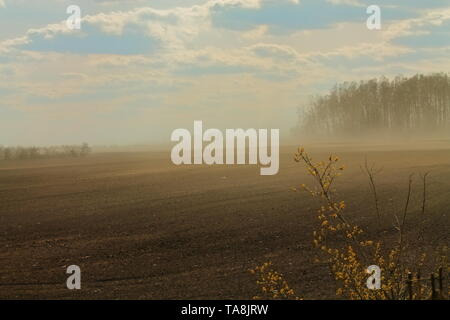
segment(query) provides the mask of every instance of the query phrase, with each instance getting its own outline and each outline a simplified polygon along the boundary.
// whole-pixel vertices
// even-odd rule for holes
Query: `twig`
[[[366,156],[365,161],[364,171],[365,171],[369,178],[369,184],[374,198],[374,202],[378,220],[379,227],[381,224],[381,215],[379,207],[379,203],[377,191],[374,177],[376,173],[381,172],[381,168],[378,172],[374,172],[374,164],[373,166],[369,168],[368,162]]]

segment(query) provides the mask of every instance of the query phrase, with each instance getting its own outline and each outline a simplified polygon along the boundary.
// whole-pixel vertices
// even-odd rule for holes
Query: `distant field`
[[[169,152],[148,152],[96,153],[84,158],[11,161],[0,161],[0,298],[13,299],[21,298],[158,299],[251,299],[258,291],[254,278],[247,270],[270,259],[300,295],[312,298],[333,298],[333,283],[329,281],[328,266],[313,264],[314,253],[311,234],[314,229],[317,203],[306,194],[289,191],[291,187],[310,182],[303,167],[292,160],[295,147],[282,149],[280,172],[275,176],[260,176],[257,166],[198,166],[176,167],[171,164]],[[410,145],[383,147],[349,146],[337,144],[309,147],[312,156],[319,159],[332,152],[339,155],[347,169],[338,184],[340,195],[349,203],[349,213],[355,218],[374,214],[367,179],[360,169],[366,158],[384,169],[377,178],[383,207],[387,210],[386,219],[393,219],[388,213],[403,204],[409,174],[430,171],[428,213],[432,227],[426,230],[430,245],[449,243],[450,179],[450,143],[442,142],[422,146]],[[80,265],[82,272],[82,290],[72,292],[65,287],[66,267],[72,264]],[[418,204],[421,195],[414,193],[413,204]],[[420,192],[420,181],[416,180],[414,187]],[[412,212],[411,220],[417,219],[418,212]]]

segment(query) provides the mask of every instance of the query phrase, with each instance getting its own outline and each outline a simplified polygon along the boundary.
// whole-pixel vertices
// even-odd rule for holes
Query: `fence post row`
[[[417,274],[415,280],[412,273],[408,271],[406,283],[408,295],[408,299],[412,301],[415,297],[420,300],[422,297],[422,281],[429,280],[431,284],[431,294],[429,298],[430,300],[445,299],[447,294],[444,290],[444,276],[443,269],[441,266],[438,270],[437,280],[435,273],[430,273],[430,278],[423,278],[422,280],[420,270]],[[436,289],[436,279],[438,283],[438,287]],[[416,282],[418,286],[414,287],[414,282]],[[416,296],[414,296],[415,290],[416,292]]]

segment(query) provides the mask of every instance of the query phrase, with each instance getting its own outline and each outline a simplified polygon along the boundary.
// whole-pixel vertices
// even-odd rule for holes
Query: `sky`
[[[450,72],[450,0],[154,0],[0,0],[0,145],[39,145],[80,143],[85,141],[94,145],[155,144],[170,143],[170,133],[177,128],[192,129],[194,120],[202,120],[205,128],[257,128],[280,129],[282,142],[290,140],[289,131],[297,123],[297,113],[313,96],[324,94],[337,83],[420,73]],[[375,4],[381,8],[381,30],[368,30],[366,23],[368,18],[367,7]],[[75,4],[81,8],[81,30],[72,30],[67,27],[67,7]]]

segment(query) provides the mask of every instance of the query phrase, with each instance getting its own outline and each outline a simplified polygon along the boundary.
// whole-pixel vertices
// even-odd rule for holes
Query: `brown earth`
[[[0,299],[249,299],[259,292],[254,277],[247,270],[270,259],[300,295],[309,298],[333,298],[334,283],[330,281],[327,266],[313,263],[316,250],[312,248],[312,232],[316,225],[315,213],[318,203],[306,193],[295,193],[289,188],[310,182],[303,167],[293,161],[294,148],[282,148],[280,173],[275,176],[260,176],[257,166],[200,166],[176,167],[170,163],[169,152],[137,152],[95,153],[85,158],[11,161],[0,162]],[[375,216],[367,179],[359,167],[366,157],[384,168],[377,180],[389,233],[393,210],[402,207],[406,192],[408,174],[415,172],[413,208],[420,202],[419,172],[431,171],[429,187],[428,213],[431,223],[427,232],[430,246],[449,243],[450,165],[450,147],[444,144],[437,147],[351,147],[338,145],[309,148],[316,159],[327,157],[330,150],[338,154],[348,169],[337,185],[341,196],[349,205],[348,212],[356,221]],[[72,264],[79,265],[82,271],[82,289],[74,292],[66,288],[66,267]],[[421,212],[411,210],[412,222]]]

